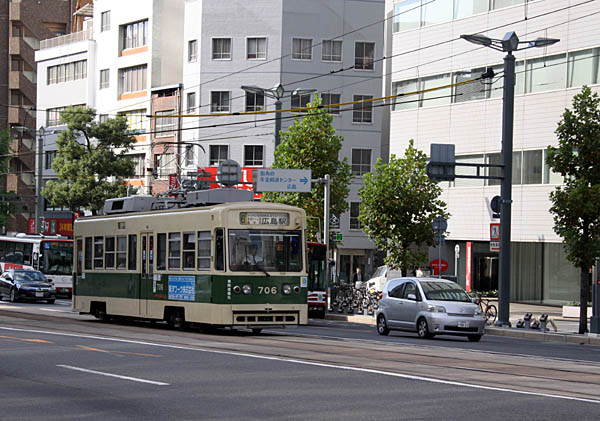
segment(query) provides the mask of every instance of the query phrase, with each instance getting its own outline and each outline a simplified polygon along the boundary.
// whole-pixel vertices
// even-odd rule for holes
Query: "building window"
[[[531,93],[565,88],[566,82],[565,62],[566,58],[566,54],[561,54],[548,57],[544,57],[530,60],[526,60],[526,70],[525,93]]]
[[[196,93],[194,92],[192,92],[187,94],[187,112],[190,113],[194,111],[196,107]]]
[[[196,62],[197,60],[197,40],[192,40],[188,42],[188,62]]]
[[[246,92],[246,109],[245,107],[246,112],[253,112],[260,111],[264,110],[264,93],[258,93]]]
[[[341,94],[331,93],[321,93],[322,104],[324,108],[327,108],[328,113],[339,115],[340,113],[340,106],[329,107],[329,105],[334,104],[339,104],[341,101]]]
[[[543,180],[543,150],[534,150],[532,151],[523,151],[522,166],[522,184],[542,184]]]
[[[52,108],[46,109],[46,126],[56,126],[60,125],[61,121],[61,118],[60,113],[66,109],[68,107],[55,107],[57,108]]]
[[[360,202],[351,202],[350,207],[350,227],[348,227],[352,230],[358,230],[362,228],[362,227],[358,218],[359,217],[360,209]]]
[[[145,158],[145,154],[132,154],[134,155],[129,155],[127,156],[132,162],[134,166],[134,176],[135,178],[139,178],[144,177],[146,171]]]
[[[421,106],[423,107],[441,105],[446,105],[451,103],[452,89],[449,85],[446,88],[438,89],[432,91],[424,92],[420,95],[421,99]],[[430,88],[435,88],[451,84],[451,73],[432,76],[420,79],[421,86],[420,87],[421,90],[426,90]]]
[[[175,117],[173,117],[174,110],[165,110],[163,111],[158,111],[154,114],[157,116],[155,124],[155,137],[169,137],[175,135],[175,130],[176,122]],[[164,116],[166,117],[159,117]]]
[[[484,99],[488,96],[490,84],[485,85],[482,83],[465,83],[467,84],[459,85],[454,87],[454,92],[452,96],[452,102],[457,103],[481,99]],[[481,76],[482,74],[486,72],[486,68],[475,68],[475,69],[457,72],[453,73],[454,84],[474,79]],[[489,83],[489,80],[485,81]]]
[[[579,87],[585,85],[598,84],[600,81],[600,68],[599,64],[600,48],[593,48],[570,53],[568,59],[568,87]]]
[[[374,59],[375,43],[369,42],[355,42],[355,62],[354,69],[361,70],[373,70],[374,66]]]
[[[454,19],[458,19],[471,16],[477,14],[487,12],[489,8],[489,0],[454,0]]]
[[[147,65],[143,64],[145,65],[131,67],[129,68],[119,69],[119,78],[120,82],[119,90],[121,94],[125,93],[141,91],[146,90]]]
[[[139,134],[144,132],[144,125],[146,109],[141,109],[137,110],[126,111],[119,114],[124,117],[127,121],[129,130],[131,134]]]
[[[420,8],[421,0],[405,0],[400,2],[396,2],[394,5],[394,18],[393,31],[396,32],[412,29],[420,27],[420,23],[421,19],[420,14]]]
[[[292,95],[291,98],[291,108],[303,108],[309,106],[311,100],[311,96],[310,92],[305,94],[300,94]],[[296,110],[295,112],[305,113],[308,111],[306,110]]]
[[[263,166],[263,149],[264,149],[263,145],[244,145],[244,166],[248,167],[251,166]]]
[[[247,59],[266,59],[266,38],[247,38]]]
[[[336,40],[324,40],[322,44],[322,61],[338,62],[342,62],[342,41]]]
[[[107,31],[110,30],[110,11],[105,11],[101,13],[101,32]]]
[[[211,91],[211,112],[230,112],[230,93],[227,91]]]
[[[110,70],[108,69],[102,69],[104,70],[100,70],[100,89],[110,88],[109,87],[109,74]]]
[[[210,145],[209,152],[209,166],[217,166],[219,163],[228,159],[228,145]]]
[[[372,123],[372,102],[360,102],[353,105],[353,122],[358,123]],[[367,95],[353,95],[353,101],[362,101],[369,100],[373,98],[373,96]]]
[[[301,60],[312,60],[312,39],[297,38],[293,38],[292,53],[292,59]]]
[[[403,110],[408,109],[417,108],[419,101],[418,102],[419,95],[417,94],[410,96],[403,97],[402,95],[409,93],[415,93],[418,89],[418,79],[406,80],[408,81],[394,82],[392,85],[392,91],[398,98],[394,98],[393,111],[398,110]]]
[[[421,10],[421,25],[423,26],[435,24],[450,21],[453,19],[453,2],[446,0],[436,0],[434,1],[429,1],[423,2]]]
[[[52,162],[53,162],[57,155],[57,151],[46,151],[45,156],[46,157],[45,162],[45,169],[49,170],[52,169]]]
[[[232,42],[231,38],[213,38],[212,43],[212,60],[230,60],[232,52]]]
[[[121,50],[123,50],[141,47],[147,45],[148,41],[148,19],[142,21],[136,22],[121,26],[121,30],[120,34],[121,38]]]
[[[108,121],[108,114],[98,114],[98,121],[100,124],[105,123]]]
[[[80,60],[78,61],[47,67],[47,85],[66,82],[87,78],[87,60]]]
[[[352,171],[353,175],[357,176],[361,176],[371,171],[371,149],[352,149]]]
[[[194,150],[194,145],[186,145],[185,151],[184,164],[186,166],[190,166],[194,165],[195,161]]]

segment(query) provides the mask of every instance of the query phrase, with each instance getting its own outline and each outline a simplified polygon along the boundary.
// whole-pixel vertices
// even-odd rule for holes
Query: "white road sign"
[[[254,192],[311,192],[311,170],[301,169],[258,169],[253,176]]]

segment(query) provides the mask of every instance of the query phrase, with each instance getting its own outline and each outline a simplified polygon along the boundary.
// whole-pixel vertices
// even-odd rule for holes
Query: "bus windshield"
[[[257,271],[302,272],[302,256],[303,250],[300,231],[249,230],[229,230],[229,257],[230,271]]]
[[[40,264],[40,271],[45,274],[68,275],[72,274],[73,264],[73,246],[71,242],[65,241],[43,241],[40,246],[41,259]]]

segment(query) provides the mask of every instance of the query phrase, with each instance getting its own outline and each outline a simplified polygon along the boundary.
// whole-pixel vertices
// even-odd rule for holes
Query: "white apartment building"
[[[545,164],[546,148],[559,144],[554,132],[565,108],[570,107],[572,98],[586,84],[599,91],[600,27],[597,23],[600,3],[577,0],[387,0],[385,14],[394,16],[386,37],[388,53],[392,58],[385,76],[386,92],[395,94],[444,85],[478,76],[491,66],[498,75],[502,72],[503,53],[471,44],[459,38],[461,34],[480,33],[492,38],[502,38],[506,32],[515,31],[521,40],[531,40],[538,37],[559,38],[560,42],[546,48],[532,48],[516,52],[516,76],[514,121],[511,256],[511,300],[555,304],[579,299],[579,272],[566,260],[561,238],[554,234],[549,195],[562,181],[560,176],[551,172]],[[389,153],[401,156],[410,139],[414,139],[417,147],[429,154],[430,143],[452,143],[456,145],[457,163],[500,163],[502,112],[502,79],[500,75],[487,83],[446,89],[400,98],[390,112],[389,135]],[[500,222],[493,218],[489,205],[491,199],[500,193],[499,181],[493,180],[457,179],[451,183],[443,183],[443,197],[450,213],[446,245],[442,249],[442,258],[448,262],[448,274],[458,273],[458,282],[464,285],[468,268],[472,275],[471,285],[477,290],[497,289],[498,252],[490,251],[490,223]],[[466,244],[471,244],[472,262],[466,262]],[[454,265],[456,244],[460,249],[459,265]],[[437,249],[432,249],[431,258],[437,258]]]
[[[296,89],[313,90],[328,104],[378,97],[382,91],[382,73],[384,0],[309,0],[299,1],[265,0],[246,1],[188,0],[185,4],[183,81],[184,87],[183,106],[188,114],[203,114],[275,109],[275,100],[259,94],[247,93],[240,87],[251,85],[269,89],[281,84],[286,89],[281,100],[283,109],[307,105],[315,93],[292,95]],[[359,265],[368,276],[378,263],[374,247],[361,230],[357,219],[359,202],[357,190],[362,183],[362,174],[369,172],[381,153],[381,127],[383,114],[380,107],[368,106],[334,111],[333,123],[337,134],[345,137],[340,158],[347,158],[355,173],[348,198],[350,211],[339,217],[343,240],[336,255],[337,273],[346,280]],[[182,136],[187,148],[183,165],[185,170],[215,169],[223,159],[233,159],[241,164],[247,181],[253,168],[269,167],[272,163],[275,144],[275,125],[273,114],[252,117],[244,116],[220,117],[184,117]],[[283,131],[293,123],[290,112],[282,115]],[[241,121],[249,121],[241,125],[209,127]],[[341,69],[349,69],[330,74]]]

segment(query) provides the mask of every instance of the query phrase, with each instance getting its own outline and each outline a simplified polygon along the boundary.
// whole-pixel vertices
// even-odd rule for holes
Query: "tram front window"
[[[302,272],[302,254],[303,250],[300,231],[245,230],[229,230],[229,254],[230,270],[235,271]]]
[[[42,256],[40,271],[45,274],[68,275],[72,275],[73,263],[73,244],[68,242],[44,242],[40,243]]]

